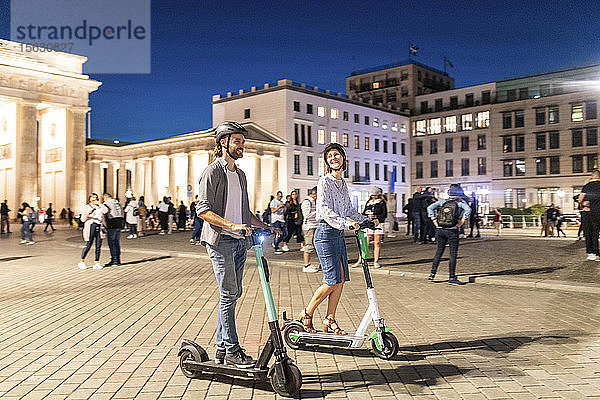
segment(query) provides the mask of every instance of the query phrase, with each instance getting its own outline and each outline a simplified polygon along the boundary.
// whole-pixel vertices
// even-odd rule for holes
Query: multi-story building
[[[414,113],[419,105],[415,101],[416,96],[447,90],[454,89],[454,80],[446,73],[413,60],[396,63],[351,72],[350,76],[346,78],[346,92],[349,99],[371,104],[389,106],[393,109],[409,113]]]
[[[346,174],[351,196],[356,207],[361,209],[368,197],[369,186],[374,185],[381,187],[384,193],[396,193],[398,206],[403,204],[409,191],[410,167],[408,151],[408,138],[409,119],[407,115],[395,110],[352,100],[340,94],[284,79],[274,84],[266,84],[261,88],[252,87],[249,91],[240,90],[237,94],[213,95],[213,125],[229,120],[253,123],[281,138],[287,143],[281,154],[282,162],[276,165],[274,175],[261,178],[285,193],[297,189],[303,198],[310,188],[314,187],[324,171],[322,152],[329,142],[338,142],[346,148],[348,159]],[[266,207],[269,197],[274,191],[265,190],[262,207]]]

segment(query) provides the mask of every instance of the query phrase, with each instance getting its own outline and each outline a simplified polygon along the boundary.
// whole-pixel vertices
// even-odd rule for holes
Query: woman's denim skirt
[[[349,281],[349,272],[346,246],[344,238],[344,231],[333,228],[325,222],[321,221],[316,229],[314,236],[314,246],[321,264],[323,275],[323,283],[327,285],[332,285],[341,283],[345,281]]]

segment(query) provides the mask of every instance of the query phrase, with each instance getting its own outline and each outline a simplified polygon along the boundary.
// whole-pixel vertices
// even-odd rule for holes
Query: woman
[[[386,202],[381,189],[377,187],[373,187],[370,191],[370,197],[365,206],[363,213],[365,215],[372,219],[377,219],[381,225],[385,220],[387,215],[387,209]],[[367,243],[370,243],[373,239],[374,247],[374,259],[373,268],[381,268],[381,266],[378,262],[380,257],[381,247],[384,233],[382,229],[366,229],[365,233],[367,234]],[[359,259],[352,267],[358,267],[362,266],[361,258],[359,253]]]
[[[165,196],[162,201],[158,205],[157,210],[158,208],[158,218],[160,222],[160,230],[159,234],[164,235],[168,229],[168,218],[169,214],[170,204],[167,197]]]
[[[328,297],[327,313],[323,323],[323,332],[341,335],[347,334],[339,326],[335,319],[335,314],[342,292],[344,283],[349,280],[349,275],[346,246],[344,239],[344,229],[360,229],[359,223],[368,219],[353,208],[346,183],[343,179],[343,172],[346,167],[347,161],[343,147],[337,143],[332,143],[325,147],[324,156],[327,174],[319,179],[317,189],[316,212],[316,219],[319,223],[314,236],[314,245],[323,270],[323,283],[316,291],[307,307],[303,309],[300,318],[306,331],[311,333],[315,332],[312,320],[315,310]],[[374,219],[375,226],[379,224],[378,220]]]
[[[22,203],[22,207],[19,211],[19,216],[20,214],[22,222],[21,235],[21,239],[20,244],[32,245],[36,243],[33,240],[32,225],[34,225],[37,214],[34,209],[30,207],[27,202]]]
[[[502,215],[498,208],[495,209],[495,214],[493,220],[493,224],[497,231],[497,236],[501,236],[503,224],[502,219]]]
[[[103,268],[99,261],[100,260],[102,241],[104,234],[102,231],[103,211],[99,201],[99,196],[95,193],[91,193],[88,198],[88,204],[85,205],[81,216],[81,221],[84,222],[83,237],[86,242],[86,247],[82,250],[81,260],[77,266],[81,269],[86,269],[85,259],[94,241],[96,241],[95,254],[95,262],[93,266],[94,269],[101,269]]]
[[[146,229],[146,219],[148,215],[148,212],[145,203],[144,196],[140,196],[138,203],[138,208],[139,212],[138,221],[137,231],[139,236],[144,236],[144,233]]]
[[[179,231],[180,229],[185,231],[187,219],[187,207],[185,206],[183,201],[181,201],[179,206],[178,209],[178,213],[177,230]]]
[[[297,193],[294,189],[287,198],[284,215],[285,221],[286,221],[287,233],[286,237],[282,241],[284,248],[295,233],[298,244],[301,243],[301,251],[303,251],[304,245],[304,238],[302,230],[302,222],[300,205],[297,199]]]
[[[127,224],[129,225],[130,233],[127,237],[127,239],[133,239],[137,238],[137,232],[139,209],[139,203],[137,202],[135,197],[132,196],[124,210],[125,215]]]

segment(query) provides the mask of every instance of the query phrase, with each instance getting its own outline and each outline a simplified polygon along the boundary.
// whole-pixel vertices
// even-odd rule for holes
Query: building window
[[[457,132],[457,118],[454,114],[454,116],[450,116],[444,117],[444,132],[453,133],[453,132]]]
[[[389,141],[385,140],[383,142],[383,151],[384,153],[388,153],[388,142]]]
[[[321,106],[319,106],[318,109],[317,115],[320,117],[325,117],[326,113],[325,107]]]
[[[503,153],[507,153],[512,152],[512,137],[510,136],[505,136],[501,139],[503,139],[503,144],[502,151]]]
[[[418,136],[425,135],[427,131],[426,120],[417,120],[415,123],[415,135]]]
[[[491,92],[489,91],[483,91],[481,95],[481,104],[490,104],[491,102]]]
[[[307,145],[306,144],[305,125],[301,125],[301,145],[303,146]]]
[[[379,144],[380,140],[377,138],[375,138],[374,141],[374,151],[378,152],[379,150]]]
[[[406,155],[406,145],[405,143],[401,143],[401,155]]]
[[[249,119],[250,117],[250,109],[245,109],[244,112],[244,119]]]
[[[450,99],[450,107],[451,109],[455,109],[458,108],[458,97],[456,96],[451,96]]]
[[[336,109],[332,108],[330,111],[330,115],[331,119],[338,119],[338,113],[339,113],[338,109]]]
[[[540,158],[536,158],[535,160],[536,166],[536,175],[546,175],[547,171],[546,164],[546,158],[544,157]]]
[[[572,132],[572,147],[582,147],[583,145],[583,130],[581,129],[573,129]]]
[[[512,189],[509,188],[504,190],[504,204],[506,208],[513,208],[513,193]]]
[[[344,169],[343,175],[345,179],[349,178],[349,171],[347,167],[346,169]]]
[[[440,97],[440,99],[435,99],[435,111],[437,112],[442,111],[443,107],[443,101]]]
[[[309,124],[309,126],[307,126],[307,143],[308,147],[312,147],[312,128]]]
[[[503,163],[503,175],[504,177],[508,177],[513,176],[513,166],[514,162],[511,160],[504,160]]]
[[[359,161],[355,161],[354,166],[355,164],[354,171],[354,181],[360,181],[360,163]]]
[[[519,88],[519,100],[523,100],[528,99],[529,95],[528,94],[528,88]]]
[[[438,152],[438,143],[437,139],[431,139],[430,142],[430,154],[437,154]]]
[[[294,156],[294,174],[300,174],[300,155],[296,154]]]
[[[469,151],[469,137],[467,136],[462,136],[461,139],[461,151]]]
[[[343,114],[343,121],[349,121],[349,113],[346,111],[344,111]]]
[[[551,124],[558,123],[559,121],[559,108],[557,107],[550,107],[548,111],[548,123]]]
[[[589,146],[594,146],[598,145],[598,141],[597,128],[595,127],[589,127],[587,128],[586,129],[586,145]]]
[[[583,121],[583,105],[581,104],[574,104],[572,105],[571,118],[572,122],[578,122]]]
[[[489,127],[489,111],[481,111],[483,112],[478,112],[476,115],[476,127],[479,128],[485,128]]]
[[[375,165],[375,180],[379,180],[379,165],[377,162]]]
[[[369,137],[365,137],[364,140],[364,150],[370,150],[370,142]]]
[[[367,181],[370,181],[370,163],[366,162],[365,165],[365,177]]]
[[[354,114],[354,121],[355,123],[359,123],[360,122],[359,115],[360,114]]]
[[[503,129],[508,129],[512,128],[512,113],[510,112],[504,112],[503,114],[502,112],[502,117]]]
[[[595,119],[597,118],[597,106],[595,101],[586,101],[585,106],[586,104],[585,114],[585,118],[586,120]]]
[[[307,175],[313,175],[313,156],[309,155],[307,157]]]
[[[422,155],[423,153],[423,141],[419,140],[415,142],[415,155]]]
[[[515,111],[515,128],[524,127],[524,111]]]
[[[399,131],[398,130],[398,123],[396,122],[392,122],[391,125],[391,130],[395,132]]]
[[[465,97],[465,105],[468,106],[473,106],[474,104],[474,96],[471,92],[471,94],[466,94]]]
[[[485,134],[481,134],[477,136],[477,150],[485,150],[486,148],[486,136]]]
[[[468,130],[472,130],[473,128],[472,114],[464,114],[461,116],[462,130],[464,131]]]
[[[453,138],[446,138],[445,141],[445,152],[448,153],[452,153],[453,151]]]
[[[438,161],[436,160],[432,160],[434,161],[430,161],[430,177],[433,178],[437,178],[438,176]]]
[[[325,142],[325,130],[323,129],[318,129],[318,144],[324,144]]]
[[[407,87],[401,87],[401,97],[408,97],[409,95],[409,91]],[[402,109],[404,109],[408,108],[408,103],[401,103],[407,107],[402,107]]]
[[[431,134],[437,134],[441,133],[441,118],[434,118],[429,120],[429,126],[428,133]]]
[[[596,154],[591,154],[586,156],[587,160],[587,172],[591,172],[596,169],[598,169],[598,155]]]
[[[525,145],[525,139],[524,135],[515,135],[515,152],[522,152],[526,149],[524,149]]]
[[[422,101],[420,104],[421,110],[421,114],[427,113],[428,111],[428,102],[426,101]]]
[[[560,160],[559,156],[551,156],[550,159],[550,174],[560,174]]]
[[[299,135],[299,125],[295,123],[294,126],[294,139],[295,137],[294,143],[295,145],[299,145],[300,144]]]
[[[519,159],[515,160],[515,176],[525,176],[525,160],[523,159]]]
[[[325,175],[325,163],[323,157],[319,157],[318,160],[318,169],[319,176],[321,176]]]
[[[572,157],[572,167],[573,173],[582,173],[583,171],[583,156],[579,155],[576,155]]]
[[[470,174],[470,162],[468,158],[464,158],[462,159],[461,160],[461,176],[469,176]]]
[[[486,175],[487,171],[486,164],[486,158],[484,157],[479,157],[478,160],[478,175]]]
[[[378,127],[379,125],[379,118],[374,117],[373,120],[373,125],[374,127]]]
[[[544,125],[545,123],[545,112],[546,112],[545,108],[538,108],[536,109],[535,110],[535,115],[536,125]]]
[[[516,89],[510,89],[508,90],[507,91],[507,101],[515,101],[517,100],[517,96]]]
[[[537,133],[536,136],[536,150],[545,150],[546,148],[546,134],[544,133]]]
[[[365,125],[369,125],[370,123],[369,116],[364,116],[364,123]]]
[[[338,141],[338,133],[335,131],[331,131],[330,134],[331,143],[339,142]]]
[[[407,167],[403,166],[401,168],[401,182],[406,182],[406,168]],[[394,173],[396,176],[396,166],[394,166]],[[395,177],[394,181],[395,183],[397,179]]]
[[[383,168],[383,177],[384,181],[388,181],[389,180],[388,177],[388,165],[385,165],[384,163]]]
[[[397,142],[392,142],[392,154],[397,154]]]
[[[299,112],[300,110],[300,102],[296,101],[293,102],[293,107],[294,111]]]
[[[360,147],[360,137],[357,135],[355,135],[354,138],[354,149],[359,149]]]
[[[419,162],[421,161],[415,163],[415,175],[416,179],[422,179],[423,177],[423,162]]]
[[[453,175],[453,160],[446,160],[445,165],[446,163],[446,167],[445,176],[448,177],[452,177]]]
[[[306,107],[306,113],[309,114],[313,114],[313,105],[311,104],[307,104]]]
[[[349,135],[347,133],[343,133],[342,136],[342,143],[344,147],[349,147]]]
[[[559,131],[551,131],[553,132],[549,132],[549,148],[552,149],[558,149],[560,146],[560,140]]]

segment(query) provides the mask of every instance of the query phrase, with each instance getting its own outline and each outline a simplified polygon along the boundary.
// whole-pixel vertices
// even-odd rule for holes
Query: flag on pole
[[[419,49],[420,48],[412,44],[410,44],[409,47],[409,53],[412,55],[417,55],[417,52]]]
[[[454,68],[454,66],[452,62],[447,58],[445,56],[444,60],[445,58],[445,61],[449,67]]]

